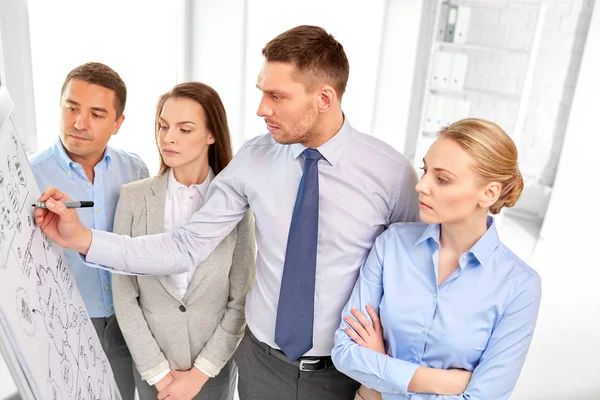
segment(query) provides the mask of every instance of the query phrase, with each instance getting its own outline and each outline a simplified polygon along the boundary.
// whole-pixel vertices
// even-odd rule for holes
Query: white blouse
[[[176,180],[172,168],[169,171],[165,207],[164,222],[164,228],[165,232],[171,232],[175,231],[182,225],[189,220],[193,213],[199,210],[204,204],[209,185],[215,175],[209,166],[209,173],[203,183],[189,186],[186,186]],[[186,293],[193,276],[195,268],[185,273],[170,275],[166,278],[175,290],[180,299],[183,299]]]

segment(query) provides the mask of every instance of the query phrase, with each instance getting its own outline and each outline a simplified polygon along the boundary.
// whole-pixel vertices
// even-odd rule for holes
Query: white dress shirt
[[[165,201],[164,228],[165,232],[173,232],[180,228],[190,217],[204,205],[205,200],[210,183],[215,176],[212,170],[209,166],[209,172],[203,183],[186,186],[176,180],[172,168],[168,171],[167,191]],[[183,299],[195,272],[195,268],[184,273],[168,275],[167,279],[177,294],[180,299]],[[171,370],[167,368],[157,375],[147,381],[149,385],[154,385],[167,375]],[[213,377],[197,366],[195,367],[199,369],[207,376]]]
[[[246,314],[248,327],[259,340],[277,349],[274,341],[275,323],[289,229],[300,180],[302,176],[304,146],[300,144],[284,145],[276,142],[269,133],[246,142],[230,163],[211,183],[205,205],[175,232],[132,238],[94,230],[86,261],[130,272],[161,275],[193,270],[242,219],[250,206],[255,215],[257,247],[256,280],[247,297]],[[392,147],[373,137],[355,131],[346,118],[342,127],[333,138],[317,148],[324,158],[319,161],[319,215],[314,316],[313,347],[305,356],[325,356],[330,354],[334,343],[334,334],[340,323],[342,309],[349,298],[362,265],[376,238],[393,222],[418,221],[418,197],[415,188],[417,176],[409,161]]]
[[[165,203],[164,226],[165,232],[175,232],[186,222],[190,219],[193,214],[201,208],[204,204],[210,183],[214,176],[213,170],[209,167],[209,172],[203,183],[186,186],[176,180],[172,169],[169,170],[166,199]],[[180,299],[183,299],[195,272],[195,268],[179,274],[168,275],[167,279],[176,292]]]

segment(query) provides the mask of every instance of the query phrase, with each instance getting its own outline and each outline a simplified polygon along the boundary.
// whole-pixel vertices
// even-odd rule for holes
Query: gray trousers
[[[247,330],[235,354],[235,359],[239,369],[238,392],[241,400],[353,400],[360,384],[340,372],[333,366],[321,370],[306,372],[302,371],[296,366],[281,360],[266,351],[263,344],[259,344],[255,338]]]
[[[131,355],[114,314],[106,318],[91,318],[92,323],[100,340],[103,349],[111,366],[115,379],[123,400],[134,400],[135,386],[133,374],[134,369]]]
[[[223,368],[218,375],[208,380],[198,394],[194,398],[194,400],[233,400],[235,391],[236,380],[238,371],[234,361],[230,360]],[[134,376],[138,392],[139,400],[156,400],[158,392],[154,386],[150,386],[146,381],[142,380],[137,368],[134,372]]]

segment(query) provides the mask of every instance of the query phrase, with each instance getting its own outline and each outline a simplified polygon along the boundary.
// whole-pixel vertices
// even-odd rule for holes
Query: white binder
[[[448,103],[450,99],[444,96],[436,96],[435,106],[434,113],[434,131],[437,132],[445,125],[446,118],[445,114],[448,109]]]
[[[430,81],[430,88],[437,89],[442,87],[441,80],[442,73],[440,60],[441,56],[440,57],[441,52],[435,51],[433,54],[431,70],[431,74],[429,79]]]
[[[461,5],[458,8],[457,18],[456,21],[454,35],[454,43],[458,43],[462,44],[466,42],[471,15],[471,7]]]
[[[464,81],[466,73],[468,60],[467,55],[463,54],[452,54],[452,62],[450,72],[449,82],[448,86],[450,90],[459,91],[463,89],[464,85]]]
[[[430,84],[431,88],[435,89],[448,90],[449,88],[450,78],[452,66],[452,58],[453,54],[451,53],[440,51],[434,53],[432,68],[431,71]]]
[[[441,52],[441,56],[440,63],[441,64],[440,68],[442,72],[441,75],[441,88],[447,90],[450,88],[450,81],[451,77],[454,54],[449,52]]]
[[[441,111],[441,127],[446,127],[456,121],[456,103],[461,100],[453,97],[447,97],[445,102],[444,107]]]

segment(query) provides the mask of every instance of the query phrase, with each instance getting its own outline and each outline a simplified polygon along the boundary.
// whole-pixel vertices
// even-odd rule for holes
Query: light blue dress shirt
[[[276,142],[269,133],[246,142],[230,163],[211,183],[205,204],[177,232],[132,238],[94,231],[92,243],[86,257],[86,261],[133,272],[166,275],[181,273],[195,268],[235,226],[250,207],[255,215],[257,245],[256,280],[247,297],[246,316],[248,326],[259,340],[275,348],[274,335],[278,302],[289,230],[304,161],[302,154],[305,148],[302,144],[284,145]],[[313,347],[306,355],[315,356],[330,355],[334,334],[339,325],[340,312],[349,298],[362,265],[378,235],[393,222],[418,221],[418,199],[415,187],[417,176],[409,161],[384,142],[354,130],[346,119],[336,135],[317,149],[325,157],[319,161],[319,212],[314,316]]]
[[[94,182],[90,182],[80,164],[71,160],[67,154],[59,137],[53,146],[31,156],[30,163],[40,191],[53,185],[75,200],[90,200],[94,202],[94,208],[82,208],[77,210],[80,219],[86,227],[105,231],[112,231],[114,215],[119,195],[121,185],[127,183],[149,177],[147,167],[137,155],[107,147],[103,158],[94,168],[95,175]],[[77,252],[65,249],[64,252],[90,316],[94,318],[106,317],[114,314],[111,273],[90,267],[82,262]]]
[[[540,276],[499,241],[493,218],[488,217],[488,229],[472,248],[460,257],[459,266],[438,288],[437,280],[440,226],[417,223],[394,224],[378,238],[363,267],[351,297],[342,314],[349,315],[352,308],[360,309],[367,316],[365,305],[371,305],[378,311],[383,326],[387,355],[356,345],[343,330],[348,325],[343,321],[335,334],[335,346],[332,353],[333,361],[339,370],[369,387],[382,392],[384,399],[478,399],[487,400],[508,399],[515,385],[525,359],[536,323],[541,294]],[[443,396],[407,393],[407,387],[418,366],[446,369],[458,368],[474,372],[465,392],[458,396]]]

